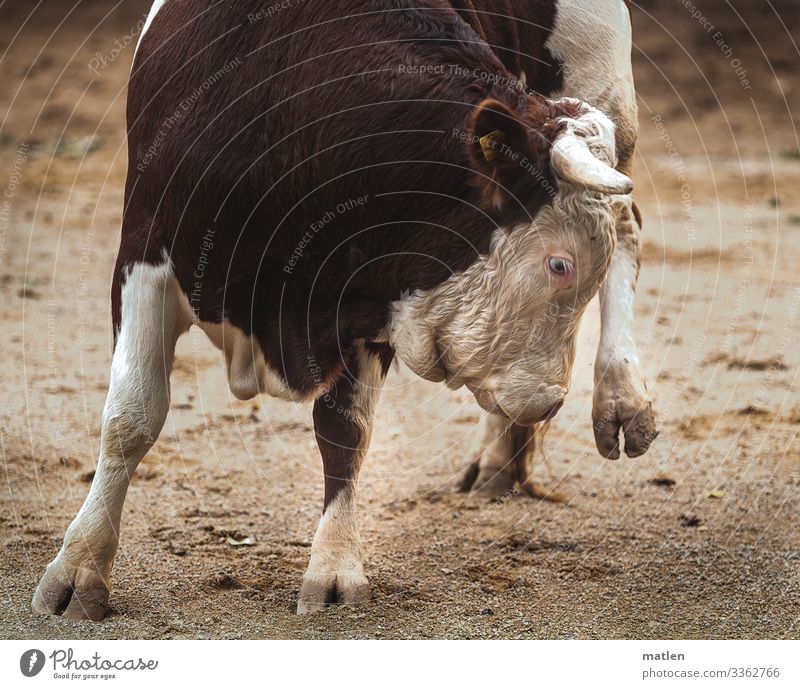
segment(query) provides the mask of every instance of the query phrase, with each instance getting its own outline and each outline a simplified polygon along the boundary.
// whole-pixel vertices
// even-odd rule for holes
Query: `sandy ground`
[[[800,151],[791,113],[800,110],[797,48],[789,37],[800,29],[800,13],[790,1],[776,3],[780,19],[765,2],[737,2],[741,18],[723,2],[707,2],[710,20],[723,35],[723,46],[678,2],[650,2],[633,11],[642,141],[636,167],[637,196],[646,218],[645,257],[638,295],[638,339],[664,429],[648,456],[611,462],[596,455],[590,421],[592,367],[599,323],[596,306],[585,317],[573,388],[536,464],[536,480],[567,495],[563,505],[518,498],[500,504],[454,492],[454,481],[468,459],[479,416],[470,395],[417,380],[406,370],[392,372],[380,405],[372,449],[361,478],[361,514],[374,600],[368,605],[297,618],[292,610],[322,500],[321,466],[307,408],[265,398],[254,404],[235,401],[228,392],[221,358],[199,332],[182,339],[173,380],[173,408],[157,446],[141,464],[126,502],[110,617],[98,625],[35,615],[30,608],[31,592],[87,492],[97,455],[99,424],[110,363],[109,286],[119,228],[124,177],[124,92],[136,25],[145,3],[46,3],[27,20],[29,3],[0,4],[0,65],[4,86],[0,100],[0,328],[0,445],[3,483],[0,498],[0,631],[5,638],[177,638],[251,637],[796,638],[800,616],[800,470],[798,372],[800,361]],[[228,536],[253,538],[254,546],[231,547]]]

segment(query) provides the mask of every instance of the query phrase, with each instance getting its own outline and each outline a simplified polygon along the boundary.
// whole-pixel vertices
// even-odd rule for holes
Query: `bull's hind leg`
[[[122,288],[116,280],[114,290],[121,290],[120,321],[112,363],[109,390],[103,414],[99,460],[91,488],[80,511],[67,530],[62,548],[46,570],[32,599],[35,611],[61,615],[73,619],[99,620],[104,616],[110,589],[110,573],[117,548],[122,507],[132,475],[139,462],[155,441],[166,418],[169,402],[169,379],[176,339],[191,323],[169,265],[156,266],[137,264],[130,270]]]
[[[313,541],[309,565],[304,575],[297,606],[298,614],[320,610],[330,603],[351,604],[368,601],[370,593],[369,584],[363,572],[362,552],[356,516],[356,487],[359,470],[370,441],[374,411],[392,355],[385,349],[373,349],[359,342],[351,365],[332,390],[316,402],[314,408],[315,431],[323,462],[325,488],[323,513]]]
[[[534,439],[534,428],[511,424],[499,415],[485,415],[479,448],[474,453],[474,458],[464,471],[459,482],[460,491],[467,492],[471,491],[492,496],[513,494],[518,483],[524,483],[527,478],[527,465],[530,455],[530,446]]]

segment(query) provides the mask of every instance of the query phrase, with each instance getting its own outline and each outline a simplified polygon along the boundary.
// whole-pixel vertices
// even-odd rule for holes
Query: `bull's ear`
[[[476,160],[492,164],[488,167],[497,167],[497,162],[512,151],[522,152],[526,149],[527,133],[524,126],[506,105],[494,99],[485,99],[475,110],[472,120],[470,141],[473,148],[473,154]]]
[[[485,99],[475,110],[472,118],[468,140],[473,167],[479,174],[475,182],[484,200],[496,208],[500,208],[510,195],[520,191],[520,180],[523,175],[522,165],[526,159],[531,159],[529,132],[526,127],[509,107],[494,99]]]

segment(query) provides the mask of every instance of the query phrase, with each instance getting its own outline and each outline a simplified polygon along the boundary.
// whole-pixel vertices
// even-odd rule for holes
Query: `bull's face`
[[[484,409],[525,425],[550,418],[559,410],[569,387],[580,316],[604,279],[616,244],[610,191],[630,192],[629,180],[596,161],[612,173],[592,188],[580,179],[561,177],[549,203],[539,209],[530,223],[495,231],[489,253],[433,290],[414,292],[394,305],[389,339],[401,359],[417,374],[430,380],[444,380],[452,389],[466,384]],[[608,162],[614,160],[613,131],[609,122],[595,110],[590,112],[593,121],[587,136],[604,139],[590,142],[596,154],[602,142]],[[562,136],[575,136],[571,126]],[[580,159],[573,164],[582,172]],[[559,170],[553,155],[553,168]],[[564,148],[576,145],[571,140]]]

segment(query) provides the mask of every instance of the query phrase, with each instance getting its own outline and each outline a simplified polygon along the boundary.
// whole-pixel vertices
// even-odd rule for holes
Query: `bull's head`
[[[453,389],[466,384],[486,411],[503,414],[521,425],[548,419],[560,408],[569,387],[579,319],[604,279],[616,244],[611,196],[631,193],[632,182],[612,167],[616,162],[613,124],[603,113],[575,100],[547,102],[548,114],[544,119],[540,104],[528,113],[515,113],[498,101],[484,101],[472,118],[468,144],[481,204],[496,211],[515,206],[529,209],[526,220],[495,230],[488,254],[433,289],[415,292],[394,304],[389,340],[402,360],[419,375],[430,380],[445,381]],[[532,207],[528,200],[541,197],[543,189],[548,198]]]

